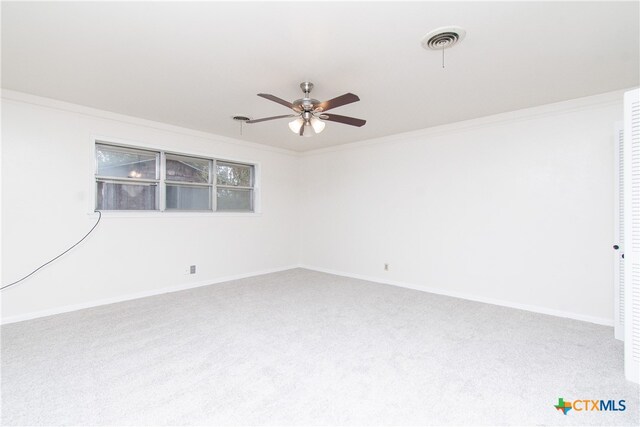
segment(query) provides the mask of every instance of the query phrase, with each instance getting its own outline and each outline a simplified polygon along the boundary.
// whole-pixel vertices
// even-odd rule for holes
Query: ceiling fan
[[[261,93],[257,96],[276,102],[289,108],[295,112],[294,114],[283,115],[250,120],[246,122],[250,124],[277,119],[297,117],[289,123],[289,128],[295,133],[301,136],[310,136],[322,132],[325,126],[325,121],[330,121],[360,127],[364,125],[367,121],[361,119],[333,114],[326,114],[325,112],[331,109],[355,102],[360,100],[358,96],[350,92],[327,101],[321,102],[310,97],[310,93],[314,86],[311,82],[302,82],[300,86],[304,94],[303,98],[296,100],[292,103],[277,97],[273,95]]]

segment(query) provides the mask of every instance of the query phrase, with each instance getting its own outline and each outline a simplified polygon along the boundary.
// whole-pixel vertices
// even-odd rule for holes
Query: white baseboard
[[[130,294],[98,300],[93,300],[88,302],[49,309],[3,318],[0,323],[2,325],[70,312],[88,308],[132,300],[157,295],[195,288],[256,276],[298,268],[297,265],[288,266],[269,269],[259,271],[228,276],[197,282],[177,285]]]
[[[104,305],[189,289],[235,280],[293,269],[300,268],[346,277],[395,286],[463,299],[538,313],[577,320],[608,326],[613,326],[613,319],[602,318],[543,307],[524,304],[484,297],[408,283],[383,279],[375,277],[349,273],[307,265],[293,265],[282,267],[222,277],[194,283],[183,284],[152,290],[78,304],[60,307],[3,318],[0,324],[8,324],[43,317]]]
[[[307,265],[299,265],[300,268],[341,276],[358,279],[416,290],[484,303],[512,308],[543,314],[583,321],[606,326],[613,326],[613,319],[604,318],[586,315],[554,309],[489,298],[464,293],[434,288],[402,282],[383,279],[375,277],[349,273]]]

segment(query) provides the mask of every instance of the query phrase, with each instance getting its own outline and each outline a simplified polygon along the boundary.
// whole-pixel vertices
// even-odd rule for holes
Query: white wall
[[[2,321],[21,319],[40,312],[54,312],[67,306],[79,306],[153,292],[168,287],[211,282],[221,278],[289,267],[298,262],[298,241],[294,232],[297,227],[297,157],[294,153],[50,100],[4,91],[2,104],[2,285],[14,281],[65,249],[84,235],[96,220],[92,205],[93,177],[93,136],[127,141],[137,145],[260,163],[261,215],[182,214],[136,213],[121,217],[105,215],[95,232],[77,248],[22,283],[2,292]],[[190,264],[197,264],[198,274],[190,276],[184,273]]]
[[[613,93],[501,115],[309,153],[301,157],[301,263],[312,268],[477,299],[609,324],[613,323],[613,277],[611,247],[613,240],[613,123],[622,118],[622,93]],[[383,263],[390,263],[390,272],[383,271]]]
[[[613,123],[622,117],[621,92],[613,93],[312,152],[300,156],[289,152],[4,90],[2,104],[2,284],[14,280],[67,247],[92,226],[92,137],[99,136],[151,147],[261,163],[262,214],[255,216],[149,214],[105,217],[96,232],[79,247],[18,286],[2,292],[2,320],[9,321],[76,306],[156,292],[167,287],[208,283],[229,277],[301,265],[364,278],[611,324],[613,315],[612,259],[613,219]],[[199,265],[196,277],[183,274],[189,264]],[[390,263],[390,272],[383,271],[383,263]]]

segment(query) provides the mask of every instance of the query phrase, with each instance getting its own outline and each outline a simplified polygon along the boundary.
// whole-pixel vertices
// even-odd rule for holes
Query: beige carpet
[[[298,269],[3,326],[2,332],[2,424],[7,425],[89,425],[228,424],[403,425],[519,425],[523,424],[582,425],[639,425],[638,387],[624,380],[621,342],[614,340],[612,328]],[[553,407],[561,396],[567,401],[578,399],[625,399],[626,412],[570,412],[565,416]]]

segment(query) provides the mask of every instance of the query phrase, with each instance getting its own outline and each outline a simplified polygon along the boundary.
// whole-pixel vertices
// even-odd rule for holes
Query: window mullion
[[[166,185],[165,181],[166,175],[165,171],[166,167],[166,158],[165,153],[163,150],[160,154],[160,159],[159,176],[160,180],[159,189],[159,197],[160,211],[162,212],[166,210]]]
[[[215,213],[217,210],[217,160],[213,159],[211,163],[213,169],[210,175],[212,184],[212,197],[211,199],[212,209]]]

